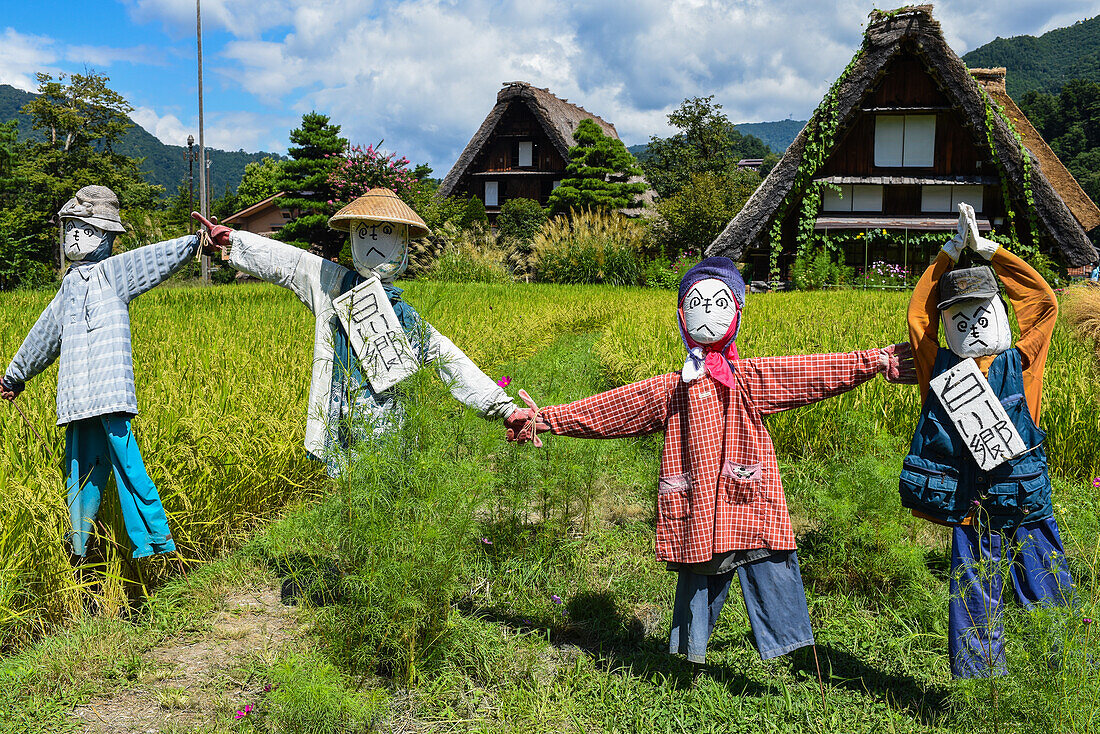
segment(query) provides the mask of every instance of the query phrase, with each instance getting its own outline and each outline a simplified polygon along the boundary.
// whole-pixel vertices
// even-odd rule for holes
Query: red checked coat
[[[706,562],[715,554],[733,550],[766,548],[778,551],[796,548],[774,450],[762,417],[841,394],[867,381],[881,371],[878,349],[846,353],[732,360],[735,388],[728,388],[708,375],[686,384],[679,373],[661,375],[567,404],[545,408],[541,414],[555,434],[586,438],[611,438],[644,435],[665,429],[657,502],[656,553],[658,560],[682,563]]]

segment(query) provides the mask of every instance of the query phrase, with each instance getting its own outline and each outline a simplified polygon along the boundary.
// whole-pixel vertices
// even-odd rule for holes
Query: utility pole
[[[190,212],[194,210],[194,187],[193,164],[196,159],[194,149],[194,135],[188,135],[187,142],[188,178],[189,189],[188,212],[189,234],[194,234],[196,221],[190,217]]]
[[[200,167],[199,192],[200,198],[200,212],[204,217],[208,217],[209,213],[207,202],[207,190],[208,186],[206,157],[204,141],[204,116],[202,42],[201,9],[201,0],[196,0],[197,53],[198,69],[198,103],[199,155]],[[203,283],[210,284],[210,262],[208,257],[204,255],[201,258],[201,271]]]

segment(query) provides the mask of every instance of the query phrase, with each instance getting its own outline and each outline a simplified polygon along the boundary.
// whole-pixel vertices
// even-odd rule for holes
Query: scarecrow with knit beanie
[[[735,346],[744,307],[745,285],[733,261],[725,257],[710,257],[687,271],[678,292],[678,324],[687,354],[682,370],[634,383],[568,404],[539,409],[532,404],[518,415],[528,421],[510,440],[535,440],[539,431],[584,438],[616,438],[665,431],[657,493],[656,556],[678,574],[669,650],[700,664],[735,574],[739,579],[759,655],[766,660],[814,643],[792,530],[773,445],[763,420],[764,416],[839,395],[881,374],[894,383],[914,380],[907,344],[847,353],[741,359]]]
[[[120,219],[118,197],[105,186],[85,186],[57,212],[62,224],[64,251],[68,266],[59,290],[29,332],[4,374],[0,388],[1,397],[14,401],[29,381],[60,357],[57,393],[57,424],[65,426],[65,473],[72,528],[70,539],[74,558],[85,558],[101,499],[113,468],[124,523],[136,558],[171,552],[175,548],[158,491],[147,472],[130,424],[138,413],[132,357],[128,305],[133,299],[162,282],[197,253],[200,237],[193,235],[145,246],[112,256],[113,240],[125,229]]]
[[[337,304],[350,292],[376,278],[381,282],[390,311],[402,329],[417,363],[433,363],[454,397],[486,418],[502,418],[508,426],[517,407],[499,385],[480,370],[452,341],[432,327],[402,296],[403,291],[392,283],[407,268],[409,240],[429,234],[429,229],[421,218],[390,189],[376,188],[348,204],[329,219],[329,227],[349,233],[354,269],[349,269],[300,248],[245,231],[237,231],[202,219],[227,262],[239,270],[289,289],[315,314],[313,362],[304,445],[311,456],[325,463],[331,476],[342,474],[357,443],[367,439],[388,434],[400,424],[404,416],[396,388],[378,389],[365,369],[366,355],[356,353],[353,335],[341,319]]]
[[[1037,271],[1011,252],[979,234],[973,208],[962,203],[958,233],[946,243],[914,289],[908,309],[909,330],[922,399],[922,409],[900,479],[901,502],[916,515],[953,528],[949,612],[949,649],[952,674],[960,678],[984,677],[1005,672],[1001,562],[1011,561],[1010,577],[1016,600],[1026,607],[1073,605],[1074,590],[1057,524],[1053,515],[1044,433],[1038,426],[1044,369],[1058,310],[1055,294]],[[1010,434],[1007,424],[964,425],[967,439],[947,411],[952,395],[943,391],[943,401],[930,386],[941,376],[971,359],[981,374],[971,378],[978,387],[983,378],[1020,440],[1018,453],[1003,450],[999,437]],[[1012,331],[997,283],[998,276],[1015,311],[1021,336],[1013,347]],[[965,249],[970,249],[993,267],[954,268]],[[947,347],[939,346],[941,324]]]

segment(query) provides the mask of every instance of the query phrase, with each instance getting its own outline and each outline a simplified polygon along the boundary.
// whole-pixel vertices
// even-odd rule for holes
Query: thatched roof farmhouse
[[[619,139],[614,125],[598,116],[526,81],[506,82],[498,93],[496,103],[441,184],[440,195],[478,196],[483,201],[492,220],[505,200],[515,198],[531,198],[546,206],[550,193],[564,177],[569,158],[568,150],[575,144],[573,133],[583,119],[593,119],[608,136]]]
[[[959,201],[974,205],[983,228],[1052,253],[1069,267],[1096,261],[1097,253],[1085,232],[1100,224],[1100,212],[1004,91],[1004,70],[969,70],[947,44],[928,4],[888,11],[872,11],[862,47],[785,154],[738,214],[706,251],[753,263],[754,276],[763,277],[771,270],[785,271],[798,249],[822,234],[847,243],[849,264],[878,259],[921,266],[935,253],[929,238],[918,235],[954,231]],[[869,231],[880,236],[859,237]]]

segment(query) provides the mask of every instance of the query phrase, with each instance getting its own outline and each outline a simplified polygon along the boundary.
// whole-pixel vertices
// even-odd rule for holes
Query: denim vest
[[[981,470],[936,395],[928,392],[900,478],[901,504],[933,519],[950,524],[959,524],[979,503],[978,520],[992,529],[1001,530],[1052,516],[1051,489],[1045,451],[1042,445],[1045,435],[1035,424],[1028,409],[1023,391],[1021,354],[1014,347],[996,356],[988,370],[988,381],[1030,451],[986,471]],[[933,378],[954,367],[962,359],[948,349],[939,348],[932,372]]]

